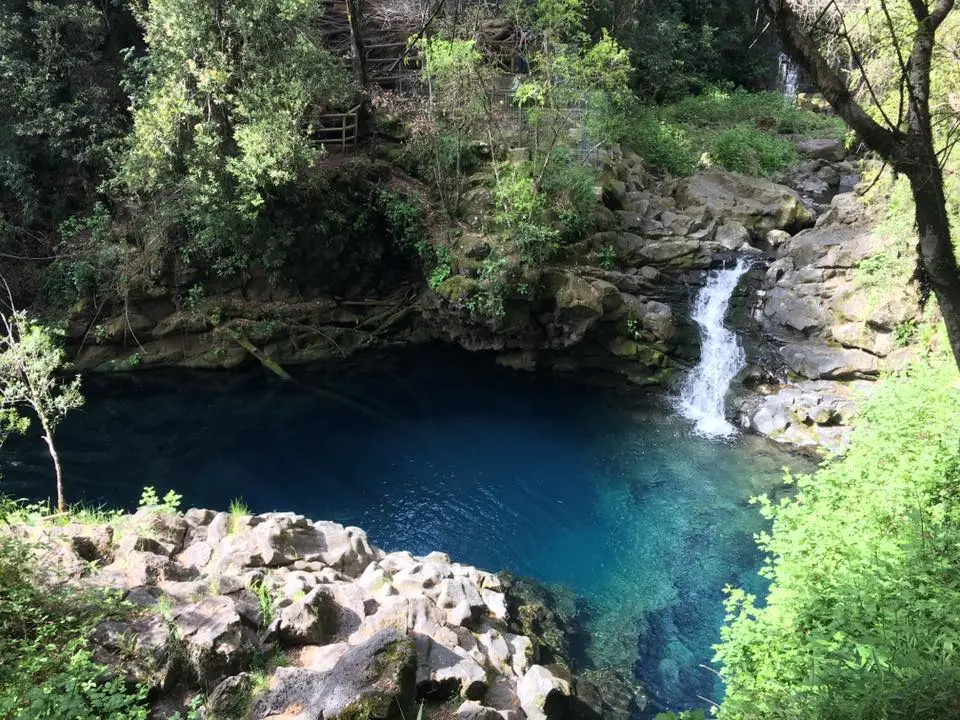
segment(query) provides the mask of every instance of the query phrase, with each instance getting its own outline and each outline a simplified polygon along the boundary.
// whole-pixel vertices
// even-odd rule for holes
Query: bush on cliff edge
[[[122,610],[116,599],[73,588],[58,589],[39,585],[27,568],[38,567],[37,549],[0,528],[0,717],[21,720],[55,719],[60,720],[147,720],[146,688],[128,685],[126,680],[95,661],[88,639],[89,632],[103,619]],[[7,511],[18,507],[0,497],[0,525],[5,524]]]
[[[776,504],[760,499],[762,513],[773,521],[772,531],[758,538],[768,557],[763,572],[772,582],[764,605],[738,588],[729,592],[728,615],[716,656],[728,690],[719,714],[721,718],[807,719],[960,717],[960,391],[956,369],[946,357],[927,361],[902,376],[883,381],[860,417],[849,449],[844,458],[826,463],[815,475],[796,478],[798,495]]]

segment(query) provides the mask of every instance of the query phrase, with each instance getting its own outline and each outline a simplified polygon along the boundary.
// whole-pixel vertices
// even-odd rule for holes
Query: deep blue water
[[[66,419],[58,435],[69,499],[133,508],[144,485],[181,492],[186,506],[225,508],[232,498],[241,498],[253,511],[290,510],[365,528],[375,544],[387,550],[446,551],[456,560],[495,570],[506,569],[572,588],[587,603],[590,641],[580,663],[615,666],[632,671],[663,705],[677,709],[719,700],[722,690],[708,665],[722,619],[722,588],[730,582],[758,588],[755,572],[761,561],[751,538],[763,523],[747,498],[778,486],[783,465],[799,463],[756,439],[722,443],[699,439],[671,412],[601,391],[499,370],[479,358],[446,352],[403,351],[313,373],[297,372],[298,385],[290,386],[263,375],[149,374],[87,382],[87,407]],[[8,444],[0,457],[1,490],[17,496],[46,497],[52,483],[42,442],[35,438]]]

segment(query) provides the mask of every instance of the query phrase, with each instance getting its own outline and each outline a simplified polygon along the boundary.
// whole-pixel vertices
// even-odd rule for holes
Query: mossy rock
[[[477,280],[460,275],[453,275],[445,280],[435,289],[435,293],[439,296],[451,302],[458,303],[464,302],[476,294],[479,290],[479,284]]]
[[[533,661],[539,664],[555,664],[570,670],[571,650],[575,638],[582,634],[579,599],[570,589],[560,586],[548,586],[535,580],[504,572],[499,574],[503,583],[509,612],[509,628],[511,632],[527,636],[533,643]]]
[[[308,717],[338,718],[344,720],[401,720],[414,717],[417,658],[414,641],[389,628],[379,632],[363,644],[350,648],[330,671],[322,673],[304,668],[282,669],[271,682],[269,690],[255,702],[250,717],[268,717],[294,711]]]

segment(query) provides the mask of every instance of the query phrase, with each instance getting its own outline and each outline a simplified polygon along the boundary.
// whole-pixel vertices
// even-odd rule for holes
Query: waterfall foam
[[[744,352],[735,333],[724,325],[724,319],[733,293],[740,279],[750,267],[750,261],[739,259],[734,267],[711,272],[703,289],[698,293],[691,318],[699,325],[701,344],[701,358],[696,367],[687,375],[682,384],[678,402],[678,412],[694,422],[697,433],[710,437],[728,437],[737,431],[725,418],[725,396],[734,377],[746,365]]]

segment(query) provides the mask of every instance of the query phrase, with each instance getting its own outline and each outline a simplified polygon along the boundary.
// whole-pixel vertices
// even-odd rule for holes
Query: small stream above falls
[[[704,706],[701,697],[718,701],[722,689],[708,665],[722,619],[722,587],[731,582],[757,590],[760,558],[751,538],[763,523],[748,497],[778,487],[783,465],[801,462],[752,437],[720,443],[696,436],[685,421],[660,407],[642,407],[621,396],[495,368],[486,358],[446,350],[418,349],[375,355],[315,372],[298,371],[299,386],[286,385],[258,374],[147,373],[124,377],[87,379],[87,406],[66,419],[58,436],[70,499],[133,508],[143,485],[182,492],[185,505],[225,509],[232,498],[242,498],[253,511],[287,510],[364,527],[373,542],[386,550],[406,549],[418,554],[441,549],[457,560],[492,570],[506,569],[568,587],[577,594],[584,640],[573,659],[579,667],[612,665],[634,674],[656,698],[653,709]],[[3,490],[16,496],[45,497],[53,485],[41,441],[32,438],[8,443],[0,455]]]

